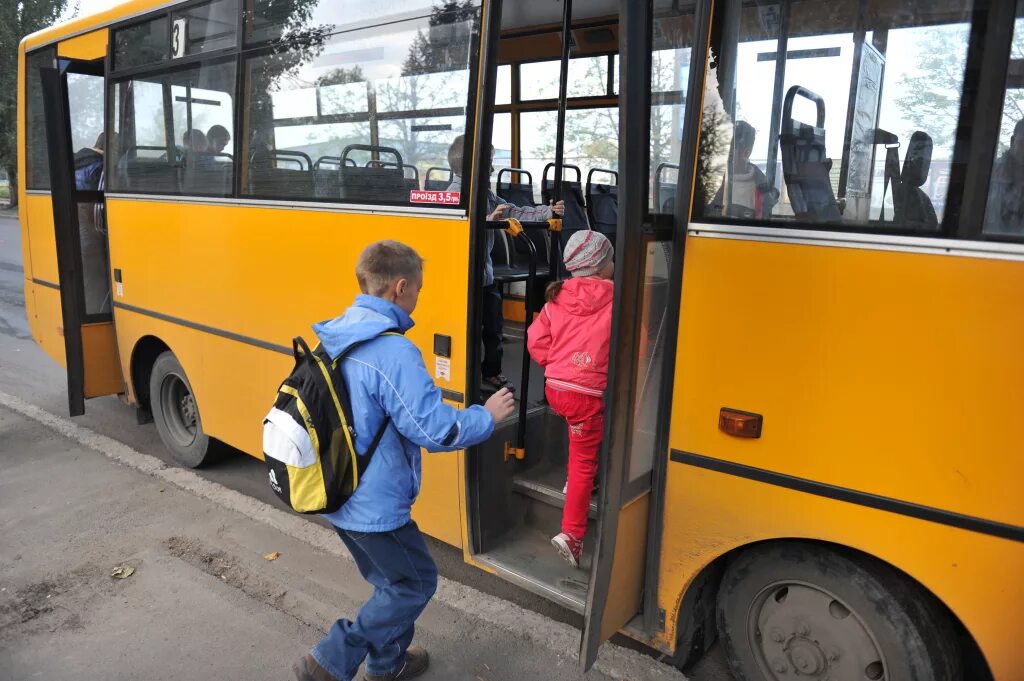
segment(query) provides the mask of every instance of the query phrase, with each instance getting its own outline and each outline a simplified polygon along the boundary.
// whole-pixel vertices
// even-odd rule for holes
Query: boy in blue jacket
[[[487,440],[497,423],[514,413],[514,397],[507,389],[497,392],[483,404],[457,410],[444,404],[416,346],[400,335],[381,335],[388,331],[403,334],[415,324],[411,318],[423,283],[423,260],[412,248],[392,240],[370,244],[358,258],[356,274],[362,293],[342,316],[313,326],[323,347],[333,359],[352,348],[339,365],[351,397],[357,451],[365,452],[384,420],[389,419],[388,427],[353,496],[338,511],[325,515],[348,547],[362,576],[374,587],[374,592],[354,621],[339,619],[321,642],[292,668],[298,681],[351,681],[366,658],[365,681],[395,681],[419,676],[428,668],[429,656],[423,647],[410,647],[416,621],[436,589],[437,570],[415,522],[410,519],[411,508],[420,490],[422,448],[432,452],[459,450]]]

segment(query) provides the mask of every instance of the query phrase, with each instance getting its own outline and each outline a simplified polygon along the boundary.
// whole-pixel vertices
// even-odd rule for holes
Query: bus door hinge
[[[510,442],[506,441],[504,444],[503,460],[507,463],[510,459],[514,458],[520,461],[524,459],[526,453],[525,448],[513,447]]]

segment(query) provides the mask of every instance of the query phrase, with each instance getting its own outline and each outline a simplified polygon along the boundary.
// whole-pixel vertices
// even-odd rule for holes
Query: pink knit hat
[[[582,230],[570,235],[563,252],[563,257],[566,269],[574,276],[591,276],[597,274],[605,264],[613,255],[613,248],[609,240],[599,232],[591,230]]]

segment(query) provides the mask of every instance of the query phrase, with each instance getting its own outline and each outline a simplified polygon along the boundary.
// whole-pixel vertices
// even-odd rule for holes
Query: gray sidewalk
[[[0,392],[0,455],[4,463],[0,494],[0,679],[152,680],[167,679],[288,679],[290,663],[317,641],[336,616],[352,616],[370,592],[331,531],[162,462]],[[580,678],[574,662],[578,630],[442,578],[437,597],[421,619],[416,641],[431,650],[432,666],[425,679],[507,680]],[[586,678],[681,679],[682,675],[639,654],[606,645],[598,668]],[[136,568],[134,574],[122,581],[111,578],[111,571],[121,564]],[[273,551],[281,554],[275,561],[265,560]]]

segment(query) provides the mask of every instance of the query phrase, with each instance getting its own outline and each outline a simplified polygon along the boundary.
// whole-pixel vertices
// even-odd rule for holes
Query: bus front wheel
[[[195,398],[191,386],[181,365],[172,352],[166,350],[155,359],[150,378],[150,404],[154,422],[161,439],[177,463],[190,468],[197,468],[209,462],[214,456],[217,443],[205,434]]]
[[[806,542],[788,542],[760,545],[743,552],[725,571],[718,597],[718,626],[734,677],[748,681],[778,681],[800,678],[837,681],[868,681],[900,679],[911,681],[960,681],[961,658],[954,630],[947,614],[924,589],[890,567],[872,559]]]

